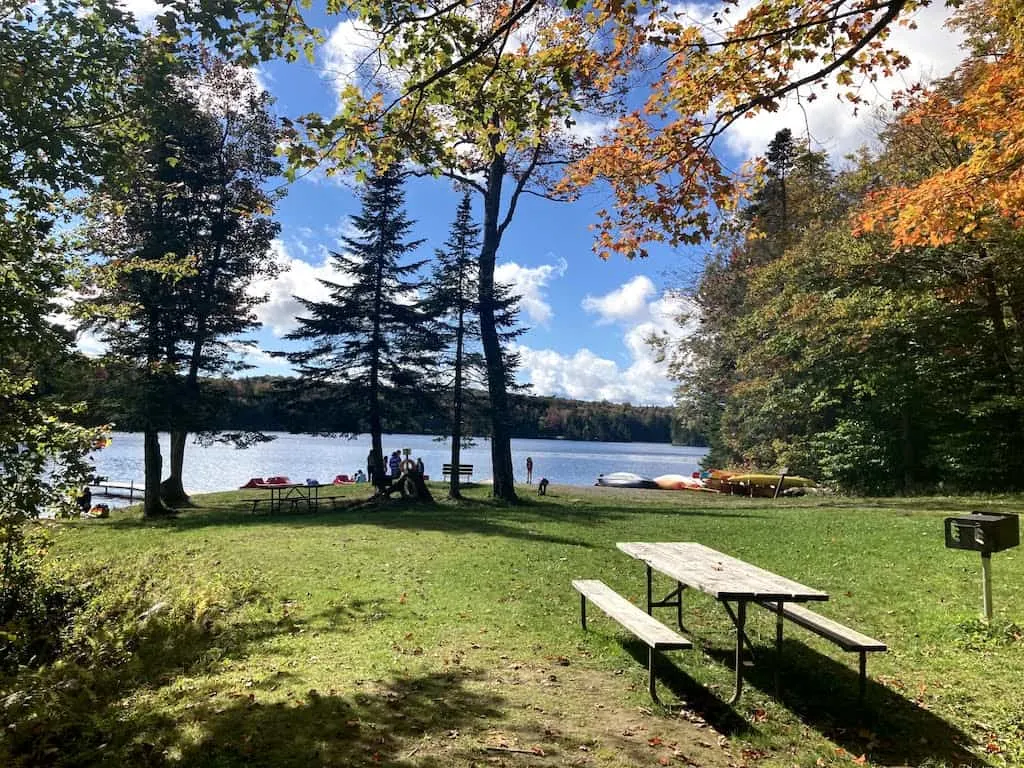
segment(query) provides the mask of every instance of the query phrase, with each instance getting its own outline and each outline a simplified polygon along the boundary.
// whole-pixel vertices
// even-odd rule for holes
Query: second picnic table
[[[777,617],[776,652],[781,654],[784,614],[786,603],[829,600],[828,593],[804,585],[695,542],[623,542],[616,545],[621,551],[645,563],[647,572],[647,614],[655,607],[676,607],[677,623],[682,630],[682,591],[688,587],[708,593],[722,604],[736,629],[735,672],[735,689],[729,703],[738,701],[742,692],[743,680],[743,646],[753,649],[745,630],[747,604],[751,602],[771,605]],[[652,574],[654,570],[676,581],[676,587],[662,600],[653,600]],[[776,662],[776,686],[778,686],[778,666]]]
[[[284,483],[265,483],[253,488],[270,491],[269,502],[271,512],[280,511],[284,502],[288,501],[293,507],[304,502],[308,510],[318,509],[320,484]],[[262,498],[252,499],[253,513],[260,502],[268,499]]]

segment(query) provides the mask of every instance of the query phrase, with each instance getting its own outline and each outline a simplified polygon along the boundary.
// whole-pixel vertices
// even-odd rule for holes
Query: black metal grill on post
[[[969,516],[951,517],[945,518],[945,544],[947,548],[976,551],[981,552],[983,576],[982,592],[983,600],[983,614],[986,619],[991,619],[992,613],[991,586],[991,553],[1018,546],[1020,541],[1018,515],[1010,513],[972,512]]]

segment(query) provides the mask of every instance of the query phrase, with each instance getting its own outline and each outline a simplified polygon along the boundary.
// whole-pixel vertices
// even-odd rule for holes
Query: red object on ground
[[[241,489],[250,488],[262,487],[265,483],[263,479],[258,477],[254,477],[249,480],[246,484],[240,486]]]
[[[333,479],[333,484],[354,484],[355,480],[351,479],[348,475],[343,474],[339,474]]]

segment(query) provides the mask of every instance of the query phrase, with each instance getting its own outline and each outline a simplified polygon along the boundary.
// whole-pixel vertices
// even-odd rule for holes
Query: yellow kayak
[[[781,477],[777,474],[755,473],[743,473],[730,476],[723,481],[731,493],[753,496],[766,496],[773,495]],[[811,479],[799,476],[787,476],[783,478],[781,490],[784,491],[791,488],[798,488],[815,487],[816,483]]]

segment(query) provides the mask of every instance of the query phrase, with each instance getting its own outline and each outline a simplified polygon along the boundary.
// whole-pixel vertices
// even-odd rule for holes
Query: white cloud
[[[655,287],[652,281],[645,276],[637,276],[614,291],[600,297],[587,296],[583,299],[582,306],[585,311],[599,315],[598,324],[602,325],[624,320],[645,318],[649,316],[648,300],[655,292]]]
[[[728,146],[734,151],[745,157],[763,154],[769,142],[780,129],[790,128],[796,137],[806,137],[809,132],[813,148],[820,148],[836,156],[841,156],[873,142],[877,132],[873,122],[874,107],[861,105],[855,114],[853,105],[836,97],[849,89],[832,84],[826,91],[816,91],[816,100],[807,101],[810,90],[802,91],[800,97],[790,97],[778,112],[760,114],[753,118],[740,120],[731,127],[726,137]],[[887,104],[892,94],[917,82],[927,82],[949,74],[964,56],[961,50],[962,34],[948,30],[943,25],[951,12],[941,2],[917,10],[913,16],[918,28],[893,27],[886,45],[908,56],[911,63],[910,68],[887,78],[880,74],[877,81],[864,84],[858,93],[872,105],[882,106]]]
[[[532,383],[536,394],[560,396],[589,401],[607,400],[611,402],[653,405],[671,404],[673,385],[652,358],[635,360],[623,369],[614,361],[600,357],[585,347],[569,357],[551,350],[535,350],[521,345],[517,348],[521,361],[520,377]]]
[[[255,369],[254,373],[258,374],[270,369],[269,372],[276,375],[282,375],[292,374],[294,370],[285,358],[274,356],[262,349],[241,345],[230,345],[241,360]]]
[[[167,9],[162,5],[156,0],[118,0],[121,7],[133,14],[138,22],[142,22],[151,20]]]
[[[520,379],[532,383],[537,394],[562,396],[584,400],[603,400],[651,405],[667,405],[671,403],[675,383],[668,378],[667,363],[658,359],[658,352],[648,341],[653,337],[667,337],[669,346],[693,330],[692,322],[681,328],[676,318],[686,309],[678,298],[665,294],[653,300],[648,300],[656,291],[648,278],[635,278],[619,288],[602,297],[587,297],[583,305],[590,303],[608,322],[615,321],[623,328],[621,340],[627,362],[622,364],[610,359],[600,357],[585,347],[568,356],[551,350],[537,350],[523,346],[518,348],[521,358]],[[616,300],[629,311],[616,312]]]
[[[574,118],[573,124],[565,129],[566,135],[576,140],[594,145],[599,144],[601,140],[611,136],[619,121],[618,117],[602,117],[579,112]]]
[[[283,270],[276,279],[254,281],[249,290],[251,295],[268,295],[268,301],[258,307],[256,313],[259,321],[270,328],[276,336],[281,337],[296,327],[295,317],[303,313],[302,306],[295,297],[299,296],[307,300],[324,301],[329,297],[328,289],[318,281],[323,279],[342,284],[350,283],[349,278],[335,270],[329,256],[325,251],[321,264],[315,265],[291,256],[282,241],[274,240],[272,244],[275,259]]]
[[[553,316],[553,311],[547,300],[546,289],[551,281],[564,275],[568,268],[567,261],[563,258],[556,264],[543,265],[533,268],[525,267],[513,262],[506,262],[495,267],[495,281],[511,286],[512,293],[520,296],[520,307],[530,321],[536,324],[544,326],[548,325]]]
[[[352,18],[337,24],[322,47],[323,61],[321,76],[330,83],[336,94],[340,94],[347,86],[375,82],[394,91],[402,84],[403,78],[385,64],[377,50],[378,38],[372,30],[359,24]]]
[[[108,352],[108,347],[96,332],[82,329],[80,320],[73,316],[72,311],[75,303],[87,298],[84,294],[74,290],[67,290],[55,299],[55,303],[58,310],[48,315],[46,319],[55,325],[60,326],[72,332],[75,337],[75,345],[79,352],[90,357],[100,357]]]

